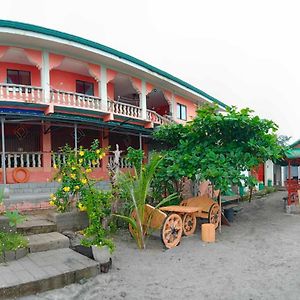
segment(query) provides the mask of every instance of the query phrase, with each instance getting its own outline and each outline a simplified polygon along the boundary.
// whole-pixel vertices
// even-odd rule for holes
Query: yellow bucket
[[[206,223],[201,225],[201,237],[202,241],[211,243],[214,242],[215,242],[215,226],[214,224]]]

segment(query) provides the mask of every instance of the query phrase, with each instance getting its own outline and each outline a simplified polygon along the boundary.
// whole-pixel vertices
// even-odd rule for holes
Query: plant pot
[[[75,210],[74,211],[62,213],[57,212],[53,212],[48,215],[48,220],[52,221],[52,222],[56,223],[58,232],[68,231],[68,230],[72,231],[76,231],[81,230],[87,227],[88,227],[89,223],[88,217],[86,212],[82,212]]]
[[[109,248],[106,246],[98,247],[100,246],[92,246],[92,250],[94,258],[94,260],[98,261],[100,264],[100,271],[103,273],[107,273],[109,270],[112,264],[111,254]]]
[[[109,262],[111,257],[110,251],[108,247],[106,246],[101,246],[103,247],[97,246],[90,246],[92,247],[92,251],[94,259],[95,260],[102,264]]]

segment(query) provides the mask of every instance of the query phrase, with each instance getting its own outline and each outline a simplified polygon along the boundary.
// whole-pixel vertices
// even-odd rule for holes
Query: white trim
[[[107,101],[108,103],[107,90],[107,70],[105,66],[103,65],[101,65],[100,76],[100,81],[98,87],[99,85],[99,92],[101,100],[101,108],[103,111],[107,111],[108,110],[108,106]]]
[[[147,117],[147,103],[146,96],[147,92],[146,88],[146,84],[145,80],[142,79],[141,89],[140,99],[141,115],[142,119],[144,119],[144,121]]]

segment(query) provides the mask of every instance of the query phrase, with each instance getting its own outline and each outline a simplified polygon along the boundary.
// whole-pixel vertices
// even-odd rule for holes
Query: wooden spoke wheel
[[[187,214],[184,214],[182,222],[183,222],[183,234],[187,236],[191,235],[195,232],[196,226],[196,221],[197,223],[196,217],[195,215],[190,213],[185,213]]]
[[[130,223],[129,224],[128,226],[130,234],[132,237],[133,238],[137,237],[138,233],[138,232],[135,228],[134,229]],[[135,221],[137,221],[136,218],[136,212],[134,209],[132,213],[131,212],[131,217],[135,219]],[[142,225],[143,229],[144,237],[147,233],[146,230],[146,226],[143,225],[143,227]]]
[[[174,247],[178,245],[181,239],[183,230],[182,221],[181,217],[177,214],[176,213],[172,213],[165,219],[161,230],[161,234],[162,242],[164,243],[165,247],[169,249]]]
[[[214,203],[210,208],[208,214],[208,223],[214,224],[216,229],[219,225],[220,220],[219,209],[219,205],[216,203]]]

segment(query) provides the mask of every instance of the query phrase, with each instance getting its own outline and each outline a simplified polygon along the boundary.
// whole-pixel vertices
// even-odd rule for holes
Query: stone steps
[[[48,220],[47,220],[41,216],[37,215],[28,215],[25,221],[20,224],[17,225],[17,232],[21,233],[25,235],[29,235],[47,233],[53,232],[57,231],[57,227],[55,223]]]
[[[69,248],[70,245],[69,238],[57,232],[49,232],[51,233],[46,233],[30,235],[27,237],[29,244],[29,252],[32,253],[45,251],[58,249],[65,248]]]
[[[64,248],[62,249],[51,250],[42,252],[32,253],[18,260],[10,262],[9,264],[0,264],[0,299],[16,298],[18,297],[30,295],[47,291],[47,290],[61,288],[65,286],[79,281],[84,278],[89,278],[98,275],[100,272],[100,268],[99,263],[84,256],[68,248]]]

